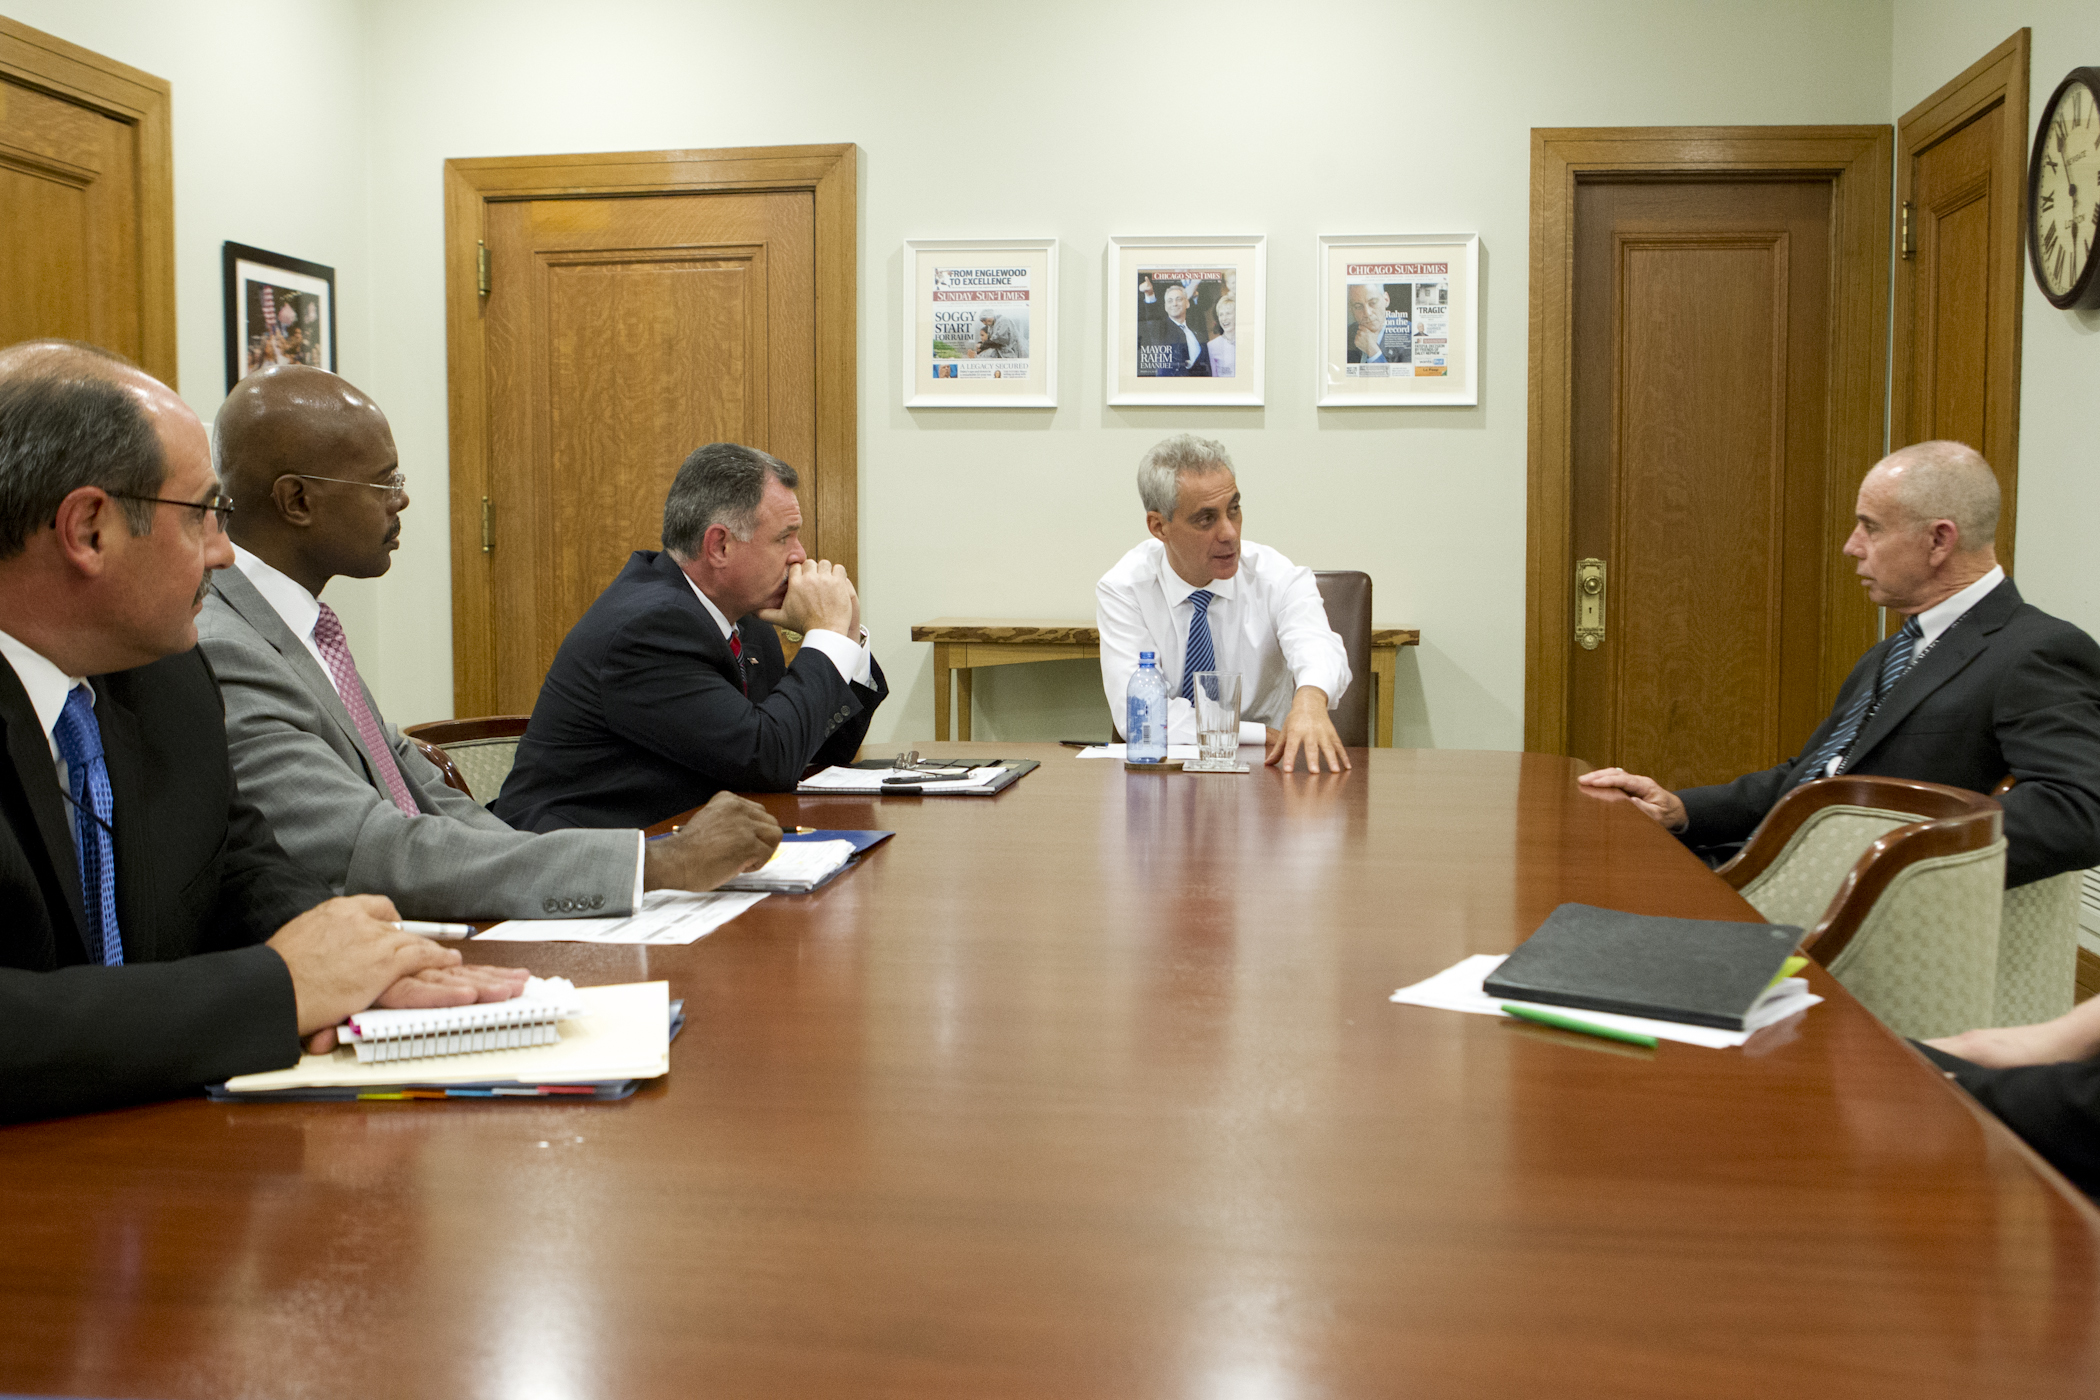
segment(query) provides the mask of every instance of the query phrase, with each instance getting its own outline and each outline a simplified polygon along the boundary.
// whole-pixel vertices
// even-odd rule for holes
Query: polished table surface
[[[688,948],[465,944],[471,956],[599,982],[667,977],[689,1014],[668,1075],[621,1104],[212,1105],[196,1100],[0,1130],[0,1391],[136,1396],[1465,1396],[1513,1385],[1564,1396],[2090,1395],[2100,1391],[2100,1216],[1815,969],[1824,1004],[1733,1052],[1666,1044],[1653,1053],[1493,1019],[1388,1004],[1387,994],[1470,953],[1507,951],[1564,899],[1687,916],[1749,917],[1740,899],[1629,805],[1577,792],[1568,759],[1447,751],[1359,750],[1347,775],[1138,775],[1055,748],[983,744],[931,750],[1040,758],[1044,766],[996,799],[766,799],[785,822],[899,833],[820,894],[771,900]]]

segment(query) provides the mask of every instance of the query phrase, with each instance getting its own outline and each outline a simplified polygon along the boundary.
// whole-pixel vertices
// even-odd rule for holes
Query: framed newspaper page
[[[1475,234],[1324,236],[1319,239],[1319,406],[1475,405],[1478,397],[1477,312],[1479,237]]]
[[[1056,407],[1056,239],[1025,240],[909,240],[905,241],[903,390],[905,407]]]
[[[1107,262],[1107,402],[1112,405],[1260,405],[1264,403],[1265,236],[1230,237],[1111,237]]]

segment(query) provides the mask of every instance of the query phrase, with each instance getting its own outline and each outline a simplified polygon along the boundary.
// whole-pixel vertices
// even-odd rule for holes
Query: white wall
[[[370,363],[370,299],[367,279],[365,9],[360,0],[307,0],[291,5],[258,0],[225,0],[207,5],[142,0],[0,0],[0,14],[168,80],[172,88],[179,389],[208,424],[225,394],[221,244],[232,240],[336,268],[341,370],[356,381]],[[376,634],[377,586],[345,580],[327,591],[360,658],[383,651]]]
[[[1371,571],[1380,621],[1421,625],[1425,644],[1400,665],[1399,742],[1512,749],[1521,743],[1529,129],[1540,125],[1887,122],[1891,111],[1890,1],[1479,0],[1469,4],[1070,3],[1034,7],[784,0],[765,6],[606,0],[588,7],[523,0],[372,0],[293,4],[0,0],[10,14],[175,82],[183,385],[202,410],[220,397],[218,241],[232,237],[338,266],[344,368],[389,411],[416,497],[392,574],[339,608],[385,709],[403,724],[451,714],[440,178],[445,157],[849,141],[862,146],[860,299],[861,570],[865,610],[894,689],[873,737],[927,738],[932,732],[931,647],[908,641],[909,624],[946,613],[1089,617],[1092,582],[1142,531],[1131,475],[1142,449],[1169,432],[1193,428],[1224,438],[1240,461],[1251,535],[1309,564]],[[1312,404],[1313,245],[1320,232],[1478,231],[1484,244],[1482,402],[1474,409],[1319,411]],[[1270,237],[1269,403],[1265,409],[1109,409],[1102,400],[1101,249],[1109,233],[1251,231]],[[1054,412],[903,410],[896,402],[900,243],[905,237],[1046,235],[1064,240],[1062,406]],[[1077,663],[986,672],[977,681],[979,736],[1018,739],[1102,733],[1107,722],[1093,667]],[[313,55],[314,75],[274,89],[250,76],[291,55]]]
[[[2100,524],[2100,455],[2095,449],[2096,403],[2100,403],[2100,312],[2064,312],[2052,307],[2036,286],[2030,270],[2024,277],[2017,540],[2018,583],[2027,600],[2100,635],[2100,572],[2092,539]],[[2029,141],[2046,102],[2070,68],[2100,65],[2100,7],[2087,0],[2031,0],[2017,7],[1951,3],[1947,0],[1897,0],[1894,27],[1892,113],[1903,113],[2023,26],[2031,27]]]
[[[887,4],[452,3],[375,0],[371,73],[374,329],[369,387],[393,416],[407,471],[425,479],[446,452],[439,165],[448,156],[857,141],[864,150],[860,292],[861,565],[865,610],[894,689],[873,736],[931,736],[931,646],[908,642],[909,624],[943,614],[1090,617],[1093,580],[1141,534],[1132,470],[1146,445],[1184,427],[1220,436],[1240,460],[1250,535],[1306,563],[1371,571],[1380,620],[1421,625],[1425,645],[1401,665],[1400,743],[1513,748],[1521,744],[1529,128],[1542,125],[1877,122],[1888,120],[1889,9],[1882,3],[1686,4],[1676,0],[1469,4],[1065,4],[1044,7]],[[1321,231],[1478,230],[1485,252],[1482,402],[1477,409],[1325,411],[1312,406],[1313,241]],[[1270,237],[1270,397],[1266,409],[1107,409],[1102,400],[1101,249],[1110,233],[1248,231]],[[1062,406],[1054,412],[907,411],[898,406],[899,243],[906,237],[1045,234],[1064,240]],[[385,698],[403,718],[446,713],[450,656],[442,632],[413,632],[447,579],[441,497],[424,492],[383,595]],[[1103,733],[1107,719],[1093,667],[1077,663],[986,672],[978,682],[980,737],[1047,738]]]

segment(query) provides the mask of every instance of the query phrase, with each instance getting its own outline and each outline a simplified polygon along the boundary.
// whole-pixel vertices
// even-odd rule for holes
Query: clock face
[[[2035,179],[2032,192],[2037,276],[2046,291],[2061,297],[2076,284],[2093,256],[2096,234],[2100,234],[2100,106],[2093,91],[2080,82],[2068,82],[2038,136]]]

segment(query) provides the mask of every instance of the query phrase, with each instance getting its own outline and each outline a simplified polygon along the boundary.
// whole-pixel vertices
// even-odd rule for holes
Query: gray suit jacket
[[[425,815],[402,815],[371,766],[331,680],[273,607],[236,567],[214,573],[198,623],[202,648],[218,676],[225,700],[227,737],[239,793],[261,811],[287,855],[339,892],[389,895],[404,917],[442,919],[543,917],[631,913],[638,846],[634,830],[566,830],[542,834],[518,832],[472,799],[446,786],[435,768],[390,726],[386,726],[396,761]]]

